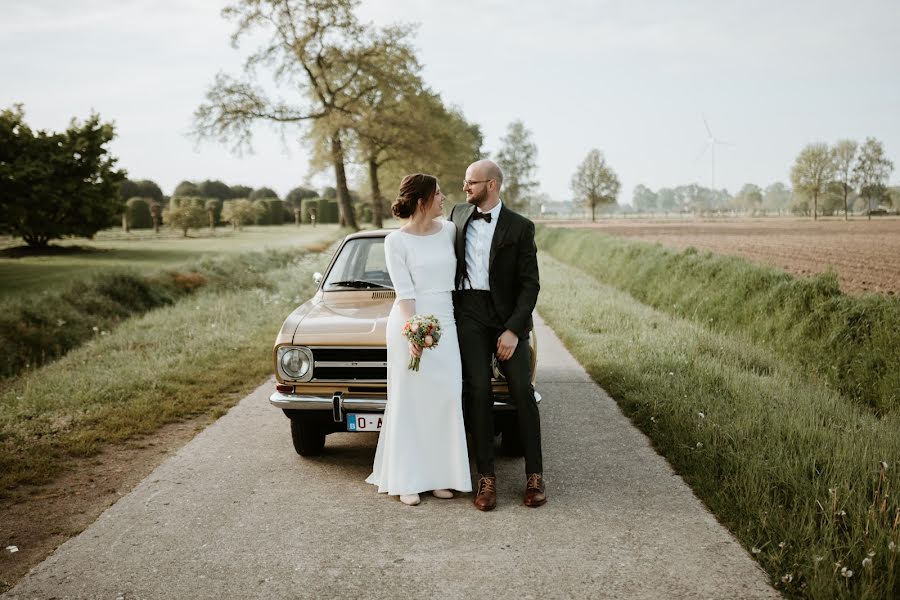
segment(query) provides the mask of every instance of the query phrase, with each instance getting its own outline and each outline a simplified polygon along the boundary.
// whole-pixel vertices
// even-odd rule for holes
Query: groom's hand
[[[518,343],[518,337],[512,330],[506,329],[500,336],[497,341],[497,349],[496,354],[498,359],[502,361],[506,361],[513,355]]]

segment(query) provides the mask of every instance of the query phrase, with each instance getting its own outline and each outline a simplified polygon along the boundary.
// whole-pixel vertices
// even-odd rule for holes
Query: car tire
[[[520,457],[524,455],[524,449],[520,434],[517,420],[515,414],[503,415],[500,421],[499,426],[501,438],[500,443],[500,450],[502,455],[513,457]]]
[[[296,453],[302,456],[317,456],[322,454],[324,448],[326,433],[318,424],[309,421],[299,416],[290,416],[292,441]]]

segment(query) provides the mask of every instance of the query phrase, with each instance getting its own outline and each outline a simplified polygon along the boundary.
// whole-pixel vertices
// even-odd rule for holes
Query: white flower
[[[793,578],[792,574],[786,574],[782,576],[781,580],[782,582],[787,583],[792,582]]]
[[[66,321],[62,319],[57,319],[57,326],[61,327],[65,325],[66,323]]]
[[[655,417],[656,416],[652,416],[651,415],[650,420],[652,423],[656,423],[657,421]]]
[[[874,553],[876,552],[872,549],[871,548],[867,554],[869,558],[874,557],[876,553]]]
[[[705,414],[702,412],[698,412],[698,415],[700,419],[704,419],[705,418]]]
[[[703,446],[702,442],[697,442],[696,447],[699,449],[703,447]]]
[[[894,541],[890,541],[888,545],[888,549],[892,552],[894,552],[896,547],[896,545]]]
[[[95,332],[99,332],[99,328],[98,326],[94,326],[93,328],[92,326],[92,330]]]
[[[761,549],[755,546],[754,545],[751,549],[752,554],[759,554],[761,551]]]
[[[18,547],[14,545],[10,545],[5,548],[9,553],[15,553],[19,551]]]
[[[887,471],[888,469],[888,463],[884,461],[882,461],[881,460],[880,465],[884,471]]]
[[[862,565],[864,568],[867,567],[871,567],[872,565],[872,559],[868,557],[867,557],[862,560]]]
[[[779,549],[780,548],[784,548],[786,544],[784,541],[783,541],[778,544]]]
[[[849,569],[846,567],[842,567],[841,571],[841,575],[846,578],[849,578],[853,576],[853,571]]]
[[[674,372],[668,372],[669,377],[670,376],[674,376]]]
[[[818,563],[825,559],[824,558],[823,556],[814,556],[813,560],[814,560],[815,563]]]

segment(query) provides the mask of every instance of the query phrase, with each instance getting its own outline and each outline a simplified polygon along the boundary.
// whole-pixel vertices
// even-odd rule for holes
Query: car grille
[[[312,348],[314,364],[313,381],[385,381],[387,376],[387,369],[386,365],[387,353],[386,348]]]

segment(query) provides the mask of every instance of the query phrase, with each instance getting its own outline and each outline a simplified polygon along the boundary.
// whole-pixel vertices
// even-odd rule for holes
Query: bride
[[[441,218],[444,196],[435,177],[421,173],[406,176],[401,183],[398,197],[392,206],[393,215],[409,220],[404,226],[386,236],[384,245],[387,266],[397,296],[387,321],[387,402],[383,424],[378,441],[372,473],[365,481],[378,487],[378,492],[398,496],[405,505],[417,505],[420,501],[419,493],[429,491],[438,498],[453,498],[453,490],[468,492],[472,490],[461,402],[462,380],[461,365],[452,299],[456,266],[454,249],[455,225]],[[406,339],[402,332],[403,325],[416,314],[433,315],[439,320],[442,334],[437,346],[424,350]],[[419,371],[408,370],[410,355],[422,357]]]

